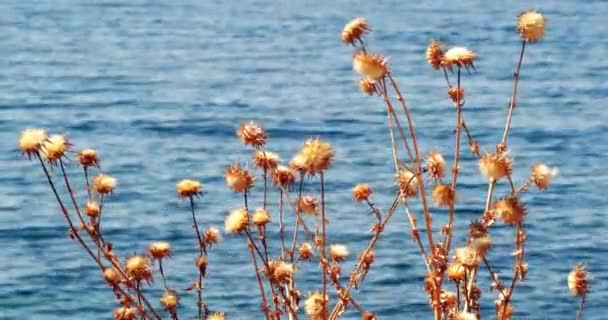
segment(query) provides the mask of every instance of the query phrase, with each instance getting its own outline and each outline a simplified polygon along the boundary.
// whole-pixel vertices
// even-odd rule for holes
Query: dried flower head
[[[389,71],[389,67],[388,63],[386,59],[383,55],[379,54],[372,54],[364,52],[357,52],[353,58],[353,69],[358,73],[368,80],[375,81],[379,80],[383,78],[387,75]]]
[[[444,207],[448,208],[454,203],[455,199],[454,191],[452,189],[450,185],[444,184],[437,184],[432,191],[432,197],[433,201],[436,205],[440,207]]]
[[[44,142],[47,140],[48,136],[45,130],[41,129],[31,128],[23,131],[19,139],[18,144],[22,154],[28,155],[30,157],[37,154],[40,150]]]
[[[195,261],[195,263],[196,267],[200,270],[202,274],[204,274],[208,263],[208,259],[207,257],[202,255],[203,256],[199,256]]]
[[[160,300],[161,305],[167,310],[171,310],[176,308],[179,302],[179,299],[176,293],[173,291],[166,290]]]
[[[544,35],[546,21],[543,15],[538,12],[534,10],[530,10],[523,12],[518,16],[517,23],[517,28],[523,40],[530,42],[534,42],[540,40]]]
[[[247,170],[243,169],[236,163],[235,163],[225,170],[224,174],[226,183],[230,189],[236,192],[244,192],[249,189],[253,187],[254,179]]]
[[[589,291],[589,285],[588,281],[589,279],[589,275],[584,265],[582,264],[576,264],[568,275],[568,287],[571,293],[576,296],[585,296]]]
[[[248,225],[248,221],[249,219],[247,210],[244,208],[240,208],[238,209],[232,210],[228,216],[225,221],[225,228],[227,232],[232,233],[239,233],[245,231]]]
[[[313,248],[311,244],[307,242],[303,242],[298,249],[299,256],[299,260],[310,261],[314,254]]]
[[[536,185],[538,189],[547,189],[551,183],[553,178],[557,175],[558,171],[557,168],[551,168],[544,164],[537,164],[533,166],[530,180]]]
[[[370,196],[373,192],[369,185],[367,184],[361,183],[363,184],[358,184],[352,189],[352,193],[353,199],[357,202],[368,201]]]
[[[345,245],[339,244],[334,244],[329,246],[329,254],[332,260],[336,262],[340,262],[344,260],[348,255],[349,253],[348,249]]]
[[[500,300],[496,304],[495,309],[496,315],[498,320],[510,320],[513,314],[513,309],[512,304],[508,303],[505,307],[504,301]]]
[[[132,320],[136,319],[137,315],[137,313],[136,309],[127,306],[123,306],[123,307],[116,308],[113,313],[114,317],[115,320]]]
[[[126,264],[126,268],[125,266],[127,276],[137,281],[141,281],[143,280],[150,281],[152,278],[152,272],[149,267],[149,261],[146,257],[142,256],[135,255],[127,259]]]
[[[223,312],[215,312],[211,314],[210,314],[208,318],[208,320],[223,320],[225,319],[224,314]]]
[[[169,256],[171,251],[171,248],[170,243],[162,241],[158,241],[160,242],[155,242],[151,244],[148,248],[148,251],[151,257],[156,260],[159,260]]]
[[[440,42],[433,40],[429,43],[429,44],[426,51],[426,58],[428,62],[433,68],[433,69],[437,70],[441,67],[444,53]]]
[[[253,224],[258,225],[256,226],[262,227],[269,223],[270,221],[270,216],[267,210],[266,210],[262,208],[258,208],[254,213],[252,219]]]
[[[119,284],[122,280],[122,278],[119,272],[119,271],[114,268],[106,268],[103,273],[104,279],[105,281],[114,286]]]
[[[199,181],[190,179],[182,179],[176,186],[176,191],[179,197],[186,198],[193,197],[198,195],[201,194],[202,190],[202,185]]]
[[[300,212],[309,215],[317,215],[318,213],[318,203],[315,197],[314,197],[310,195],[304,195],[298,198],[297,207],[299,211]]]
[[[472,221],[469,225],[469,236],[473,239],[485,237],[488,233],[488,228],[486,224],[479,220],[474,220],[476,221]]]
[[[99,204],[97,202],[93,201],[87,201],[86,205],[85,203],[84,211],[86,215],[92,218],[98,218],[101,213],[101,208]]]
[[[511,175],[512,169],[512,161],[504,154],[499,155],[491,153],[487,153],[479,159],[479,167],[482,174],[488,178],[496,180]]]
[[[378,93],[378,86],[376,81],[371,80],[364,78],[359,81],[359,88],[361,92],[370,96],[374,94]]]
[[[286,188],[295,182],[295,173],[291,168],[284,166],[279,165],[272,171],[271,175],[271,179],[274,184],[282,187]]]
[[[275,266],[273,272],[273,279],[278,282],[281,283],[287,283],[293,278],[294,268],[293,264],[282,261],[278,261],[278,262]]]
[[[485,257],[488,251],[492,245],[492,241],[489,235],[486,235],[486,236],[478,238],[473,239],[470,244],[470,247],[475,250],[480,257]]]
[[[306,172],[307,164],[306,165],[306,160],[302,154],[301,153],[297,153],[289,162],[289,167],[294,171],[296,171],[302,173],[302,174]]]
[[[473,313],[463,311],[461,312],[460,312],[456,315],[455,320],[478,320],[477,316]]]
[[[92,185],[94,190],[101,195],[106,195],[112,193],[115,188],[117,184],[117,180],[109,175],[103,174],[99,174],[92,178]]]
[[[259,125],[254,122],[249,122],[247,123],[242,123],[237,131],[237,135],[245,145],[250,145],[256,148],[262,147],[265,143],[267,136],[265,132]]]
[[[303,168],[305,172],[311,175],[314,175],[328,169],[334,157],[334,151],[330,144],[317,138],[310,138],[304,144],[299,153],[303,162]]]
[[[415,178],[414,173],[405,168],[400,170],[397,174],[397,180],[399,188],[401,192],[404,197],[414,197],[417,195],[419,178]]]
[[[279,156],[275,153],[262,150],[255,150],[253,157],[253,162],[256,167],[266,170],[271,170],[276,169],[280,161]]]
[[[204,231],[203,236],[203,240],[206,244],[210,245],[217,244],[221,241],[221,237],[220,232],[218,228],[211,226],[213,227],[209,227]]]
[[[448,95],[450,98],[454,103],[458,103],[460,99],[461,103],[462,102],[464,98],[464,88],[460,88],[456,87],[453,86],[448,89]]]
[[[453,66],[469,68],[470,67],[474,68],[474,61],[476,58],[476,54],[471,50],[464,47],[454,47],[447,51],[444,55],[442,61],[442,65],[451,70]]]
[[[508,198],[503,198],[496,201],[493,206],[493,211],[496,217],[503,220],[508,224],[517,224],[522,222],[527,212],[525,208],[518,198],[514,197],[506,197]]]
[[[447,276],[451,281],[455,282],[459,282],[464,280],[465,278],[465,267],[461,264],[455,261],[449,264],[446,272]]]
[[[323,318],[323,313],[327,308],[329,298],[326,293],[325,295],[318,291],[309,293],[306,299],[304,304],[304,308],[305,312],[310,319],[319,319],[319,320]]]
[[[376,259],[375,253],[373,250],[369,250],[363,255],[361,260],[363,263],[364,269],[365,267],[369,268],[375,261],[375,257]]]
[[[71,145],[68,141],[65,136],[56,134],[49,136],[44,142],[41,147],[42,155],[45,159],[47,161],[52,164],[57,163],[65,154],[68,150]]]
[[[431,151],[427,157],[427,165],[429,173],[433,179],[438,180],[444,177],[445,173],[445,160],[441,154],[441,153],[435,151]]]
[[[455,261],[461,264],[466,267],[472,268],[478,266],[480,262],[480,257],[478,253],[474,248],[468,246],[466,247],[455,248]]]
[[[362,36],[366,33],[370,31],[370,29],[367,20],[364,18],[360,17],[355,19],[354,19],[349,22],[345,25],[341,35],[341,38],[344,43],[349,44],[355,45],[356,41],[362,42]]]
[[[93,149],[88,148],[80,151],[77,156],[77,159],[82,166],[86,167],[99,166],[99,160],[97,154],[97,152]]]

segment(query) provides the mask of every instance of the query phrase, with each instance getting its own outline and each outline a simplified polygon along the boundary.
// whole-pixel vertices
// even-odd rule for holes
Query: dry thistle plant
[[[500,320],[512,319],[516,310],[512,300],[517,284],[523,281],[527,275],[525,219],[528,213],[520,197],[534,185],[540,190],[549,189],[556,170],[544,164],[534,164],[527,180],[517,186],[512,178],[513,168],[507,141],[513,113],[516,107],[518,85],[526,46],[543,38],[546,19],[537,11],[526,11],[518,17],[517,26],[522,42],[503,134],[492,152],[484,152],[464,121],[465,74],[461,71],[474,71],[477,53],[465,47],[454,47],[447,50],[438,41],[431,41],[426,51],[426,59],[433,69],[441,71],[446,84],[447,97],[454,107],[455,116],[454,155],[451,167],[438,150],[422,155],[410,109],[383,54],[370,52],[363,37],[372,30],[365,18],[357,18],[345,25],[341,40],[354,48],[353,68],[361,77],[359,88],[365,94],[379,97],[386,110],[396,188],[391,206],[383,212],[372,202],[373,189],[368,183],[358,183],[352,189],[353,200],[366,206],[373,215],[372,235],[362,252],[351,252],[345,244],[333,243],[326,230],[330,217],[326,209],[326,172],[331,169],[335,155],[334,148],[318,136],[308,139],[286,165],[278,155],[266,149],[268,136],[261,126],[253,122],[243,123],[236,133],[241,142],[252,150],[253,168],[245,168],[237,163],[227,164],[224,173],[226,186],[243,200],[241,206],[227,209],[224,228],[229,237],[241,240],[251,259],[252,272],[260,298],[260,309],[265,319],[338,319],[351,307],[364,319],[377,319],[372,310],[366,310],[351,292],[361,286],[378,258],[374,249],[386,227],[398,210],[403,210],[408,219],[412,238],[421,256],[426,273],[422,284],[434,319],[480,319],[482,288],[478,287],[478,277],[489,276],[492,290],[496,290],[495,315]],[[168,284],[163,262],[171,256],[171,244],[163,241],[152,242],[144,253],[122,259],[113,251],[110,239],[105,238],[101,226],[104,203],[117,186],[117,180],[101,170],[97,151],[83,148],[76,157],[84,176],[86,199],[81,201],[65,168],[72,145],[64,135],[48,135],[43,129],[26,129],[17,143],[25,156],[38,160],[69,228],[69,236],[78,242],[99,268],[101,276],[115,294],[117,306],[113,313],[115,319],[160,319],[166,314],[172,319],[179,319],[181,293]],[[204,281],[212,247],[221,241],[220,231],[212,226],[202,229],[195,213],[204,186],[198,180],[184,179],[176,184],[176,196],[189,201],[197,252],[193,259],[198,276],[186,290],[197,293],[197,319],[224,320],[224,312],[211,312],[203,296]],[[484,208],[479,208],[479,218],[471,223],[464,244],[454,244],[455,213],[458,207],[458,180],[460,172],[460,156],[463,134],[473,156],[477,158],[480,173],[488,182]],[[492,249],[491,228],[499,222],[513,229],[513,252],[505,252],[514,259],[510,278],[502,280],[486,254]],[[572,294],[581,298],[577,319],[581,318],[586,297],[589,291],[589,275],[583,265],[576,265],[568,276],[568,287]],[[317,270],[319,280],[314,291],[302,294],[298,276],[303,269]],[[154,263],[157,267],[164,289],[162,296],[152,299],[144,289],[154,278]],[[430,212],[432,204],[450,210],[447,225],[435,226]],[[508,194],[494,194],[498,183],[508,184]],[[350,259],[356,261],[353,270],[344,270],[344,261]],[[262,194],[252,192],[254,184],[263,184]],[[418,227],[419,218],[423,221],[426,231],[422,235]],[[278,238],[268,238],[271,228],[277,229]],[[278,201],[270,201],[271,189],[278,193]],[[305,183],[308,191],[315,190],[317,194],[304,194]],[[261,206],[252,208],[253,200]],[[92,169],[98,173],[91,179]],[[58,190],[61,184],[66,192]]]

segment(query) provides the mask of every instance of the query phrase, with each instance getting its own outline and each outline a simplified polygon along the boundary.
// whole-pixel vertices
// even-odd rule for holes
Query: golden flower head
[[[208,245],[218,244],[221,240],[221,235],[219,229],[215,227],[211,226],[206,229],[203,234],[203,241]]]
[[[568,275],[568,287],[570,291],[573,295],[580,296],[585,296],[589,291],[589,275],[584,265],[580,264],[576,264]]]
[[[470,67],[474,68],[474,61],[476,58],[476,54],[471,50],[464,47],[454,47],[447,51],[444,55],[442,61],[442,65],[451,70],[453,66],[469,68]]]
[[[329,246],[329,254],[332,259],[337,262],[341,262],[342,261],[347,257],[349,253],[348,249],[345,245],[339,244],[334,244]]]
[[[428,62],[433,68],[433,69],[437,70],[441,67],[444,53],[440,42],[433,40],[429,43],[429,44],[426,51],[426,58]]]
[[[418,190],[418,185],[419,179],[415,177],[413,172],[403,167],[397,174],[397,180],[399,188],[401,192],[404,197],[416,197]]]
[[[388,74],[389,70],[389,66],[387,61],[385,57],[380,54],[371,54],[364,52],[357,52],[353,58],[353,69],[362,76],[367,79],[372,81],[376,81],[382,79]]]
[[[367,201],[373,192],[369,185],[367,184],[361,183],[363,184],[358,184],[352,189],[352,193],[353,199],[357,202]]]
[[[116,308],[113,313],[114,317],[115,320],[132,320],[136,319],[137,315],[137,312],[135,308],[132,308],[127,306],[123,306],[123,307]]]
[[[175,309],[179,303],[179,299],[176,293],[173,291],[166,290],[160,300],[161,305],[167,310]]]
[[[455,261],[451,263],[448,266],[446,273],[447,277],[452,281],[457,282],[463,281],[465,278],[465,267],[461,264]]]
[[[280,160],[279,156],[275,153],[270,152],[262,150],[255,150],[253,157],[253,162],[256,167],[267,170],[271,170],[276,169],[278,165]]]
[[[497,154],[488,153],[480,158],[479,163],[479,167],[482,174],[488,178],[496,180],[511,175],[512,169],[512,162],[507,156],[503,154],[499,155]]]
[[[42,155],[48,162],[52,164],[58,162],[65,154],[68,150],[71,145],[68,141],[65,136],[61,135],[55,134],[49,136],[44,142],[41,147]]]
[[[450,185],[444,184],[437,184],[432,191],[432,199],[435,204],[440,207],[444,207],[448,208],[454,203],[455,199],[454,191],[452,189]]]
[[[448,95],[450,98],[454,103],[458,103],[459,99],[460,100],[462,104],[462,102],[464,98],[464,88],[460,88],[453,86],[448,89]]]
[[[30,128],[25,130],[22,132],[18,142],[19,147],[22,153],[28,155],[30,158],[32,155],[36,155],[46,140],[47,140],[48,136],[45,130],[41,129],[34,128]]]
[[[85,203],[84,211],[86,215],[92,218],[98,218],[101,213],[101,208],[99,204],[97,202],[93,201],[87,201],[86,205]]]
[[[291,168],[284,166],[279,165],[272,171],[271,175],[271,179],[274,184],[285,188],[289,186],[295,182],[295,173]]]
[[[478,238],[473,239],[470,244],[470,247],[475,250],[480,257],[482,257],[486,256],[487,252],[490,248],[492,245],[492,241],[489,235],[486,235],[486,236]]]
[[[117,180],[111,176],[104,174],[97,174],[92,180],[93,189],[101,195],[106,195],[112,193],[115,188],[117,184]]]
[[[249,218],[247,210],[244,208],[240,208],[238,209],[232,210],[228,216],[225,221],[225,228],[227,232],[232,233],[240,233],[246,230],[248,223]]]
[[[138,281],[147,280],[145,281],[150,281],[152,277],[152,273],[149,267],[149,261],[146,257],[142,256],[135,255],[127,259],[126,264],[126,268],[125,266],[127,276],[134,279]]]
[[[93,149],[88,148],[80,151],[77,156],[77,159],[82,166],[87,167],[95,166],[99,166],[99,160],[97,154],[97,152]]]
[[[473,313],[463,311],[461,312],[460,312],[456,315],[455,320],[478,320],[478,317]]]
[[[318,291],[309,293],[304,303],[304,309],[306,314],[308,315],[309,319],[322,319],[323,313],[327,308],[328,302],[329,300],[327,294],[323,294]]]
[[[159,260],[169,256],[171,251],[171,248],[170,243],[162,241],[158,242],[154,242],[148,247],[148,251],[150,255],[153,259]]]
[[[210,314],[208,318],[208,320],[223,320],[225,319],[224,314],[223,312],[215,312],[211,314]]]
[[[356,41],[362,42],[362,36],[370,31],[370,29],[367,20],[364,18],[360,17],[352,20],[345,25],[341,35],[341,38],[344,43],[349,44],[355,45]]]
[[[551,183],[553,178],[556,176],[558,172],[557,168],[551,168],[544,164],[537,164],[533,166],[531,176],[531,181],[540,189],[547,189]]]
[[[317,215],[318,213],[318,203],[316,199],[312,196],[308,195],[305,195],[298,198],[297,207],[299,211],[300,212],[309,215]]]
[[[471,247],[467,246],[465,247],[455,248],[455,261],[461,264],[466,267],[472,268],[478,266],[480,262],[480,256],[478,251]]]
[[[247,170],[243,169],[236,163],[235,163],[225,170],[224,174],[226,183],[230,189],[236,192],[243,192],[253,187],[254,179]]]
[[[311,244],[307,242],[303,242],[298,249],[299,256],[299,260],[310,261],[314,254],[313,248]]]
[[[114,268],[106,268],[103,273],[104,279],[107,282],[112,285],[118,285],[122,280],[122,278],[119,272],[119,271]]]
[[[294,272],[294,268],[293,264],[282,261],[278,261],[278,262],[275,266],[273,272],[273,277],[277,282],[284,283],[288,283],[293,277]]]
[[[543,37],[545,29],[546,20],[543,15],[538,12],[534,10],[529,10],[524,12],[523,12],[518,16],[517,23],[517,28],[523,40],[530,42],[535,42],[539,40]]]
[[[334,157],[334,151],[330,144],[317,138],[309,138],[298,153],[301,157],[301,165],[303,165],[303,171],[311,175],[314,175],[328,169]]]
[[[376,81],[364,78],[359,81],[359,88],[361,92],[370,96],[376,93],[378,93],[378,85]]]
[[[250,145],[256,148],[262,147],[265,143],[267,136],[265,132],[259,125],[254,122],[249,122],[247,123],[242,123],[237,131],[237,135],[245,145]]]
[[[184,198],[193,197],[201,194],[202,190],[202,185],[199,181],[190,179],[182,179],[176,186],[176,191],[178,196]]]
[[[253,224],[258,225],[256,226],[262,227],[269,223],[270,221],[270,216],[267,210],[266,210],[262,208],[258,208],[254,213],[252,219]]]
[[[440,297],[441,303],[443,308],[448,309],[449,309],[456,305],[457,301],[458,301],[458,297],[456,293],[451,291],[442,291]]]
[[[444,177],[445,173],[445,160],[441,153],[435,151],[431,151],[427,157],[427,165],[429,173],[433,179],[438,180]]]
[[[493,206],[493,211],[496,217],[503,220],[506,224],[516,224],[522,222],[524,218],[527,213],[525,208],[518,198],[514,197],[506,197],[508,198],[503,198],[496,201]]]

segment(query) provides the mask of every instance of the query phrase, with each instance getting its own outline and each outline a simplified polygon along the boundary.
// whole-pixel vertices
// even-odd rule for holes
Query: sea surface
[[[251,119],[263,125],[269,136],[267,147],[288,161],[307,138],[318,136],[335,146],[336,159],[326,176],[329,243],[346,243],[352,253],[344,264],[344,279],[372,235],[368,232],[374,221],[365,206],[352,203],[350,190],[356,183],[367,182],[374,188],[373,201],[385,213],[395,191],[385,109],[380,98],[361,95],[351,63],[352,49],[338,40],[343,24],[355,16],[367,16],[374,32],[365,39],[369,50],[385,54],[410,106],[423,152],[439,149],[451,166],[454,144],[455,115],[442,74],[425,63],[424,51],[430,39],[439,39],[448,46],[466,46],[477,52],[476,72],[463,72],[462,85],[466,90],[465,120],[484,151],[492,151],[501,136],[521,42],[514,26],[517,13],[528,8],[539,8],[547,19],[546,37],[525,49],[519,95],[509,142],[516,186],[524,182],[533,164],[542,162],[560,169],[549,191],[532,190],[521,197],[528,210],[526,259],[530,267],[526,280],[514,289],[514,319],[574,319],[579,300],[568,292],[566,277],[573,264],[585,262],[593,279],[583,318],[607,319],[608,301],[608,176],[607,171],[608,135],[608,30],[606,1],[319,1],[0,1],[0,318],[0,319],[110,319],[117,303],[94,264],[67,234],[67,228],[38,163],[22,156],[15,144],[21,131],[32,126],[67,135],[76,150],[91,146],[100,152],[102,170],[117,177],[120,185],[105,203],[102,230],[121,257],[142,252],[154,240],[171,241],[174,255],[164,263],[169,282],[182,296],[181,319],[195,318],[195,293],[182,291],[197,277],[193,262],[197,254],[188,203],[175,195],[175,183],[185,177],[201,179],[206,194],[195,203],[200,225],[222,227],[228,211],[243,205],[242,197],[227,190],[222,171],[233,161],[251,167],[250,149],[243,146],[234,134],[240,123]],[[377,261],[355,297],[363,308],[377,313],[379,319],[431,319],[422,281],[425,270],[402,209],[398,211],[377,245]],[[225,235],[222,243],[210,251],[204,297],[211,310],[225,312],[228,319],[261,319],[257,287],[243,236]],[[456,215],[455,244],[463,246],[469,222],[482,214],[487,186],[465,144],[463,148]],[[511,277],[513,229],[498,222],[491,232],[495,246],[488,258],[506,282]],[[320,288],[318,264],[305,263],[298,273],[302,295]],[[483,319],[492,319],[497,291],[490,291],[487,272],[481,271]],[[271,253],[277,255],[277,191],[273,188],[268,196],[273,220]],[[67,167],[81,202],[84,198],[82,171],[76,164]],[[153,285],[145,288],[157,306],[162,282],[157,274]],[[433,207],[435,237],[448,213]],[[261,206],[261,178],[250,196],[251,207]],[[305,192],[320,195],[318,178],[305,182]],[[419,202],[411,203],[425,238]],[[359,319],[357,312],[349,309],[344,319]],[[496,196],[506,195],[507,185],[502,181]]]

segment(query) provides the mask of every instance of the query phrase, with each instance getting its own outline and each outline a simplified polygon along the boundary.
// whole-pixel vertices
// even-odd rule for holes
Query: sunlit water
[[[252,119],[264,124],[270,135],[268,148],[288,160],[306,138],[318,135],[336,147],[336,161],[327,175],[330,242],[348,243],[353,254],[343,269],[346,276],[358,252],[371,236],[367,231],[374,221],[365,208],[351,202],[350,189],[356,182],[369,182],[375,190],[374,200],[383,211],[390,205],[393,185],[386,117],[380,99],[359,94],[351,67],[351,50],[337,39],[343,24],[354,16],[366,15],[375,31],[368,39],[370,49],[384,51],[412,109],[423,151],[442,150],[449,161],[453,152],[454,111],[446,97],[444,80],[425,63],[423,52],[430,39],[442,39],[446,44],[467,46],[478,52],[477,72],[462,77],[466,93],[465,118],[474,135],[489,152],[500,138],[520,42],[513,19],[522,9],[540,8],[549,20],[545,39],[528,47],[524,60],[518,106],[509,143],[514,160],[516,184],[523,182],[532,164],[541,160],[561,170],[550,191],[527,193],[523,198],[529,211],[527,257],[530,268],[526,281],[514,289],[515,319],[574,319],[578,302],[567,290],[566,274],[575,262],[586,261],[594,281],[585,312],[586,319],[605,319],[608,287],[606,219],[606,157],[608,142],[605,105],[608,94],[606,1],[493,2],[468,0],[406,3],[402,1],[348,3],[344,1],[275,2],[147,1],[5,1],[0,4],[0,44],[0,171],[0,319],[109,319],[116,302],[92,262],[67,235],[67,230],[38,165],[22,157],[14,144],[21,129],[40,126],[59,133],[67,133],[77,147],[92,146],[100,151],[103,169],[119,178],[119,189],[108,199],[102,229],[121,255],[141,252],[153,240],[171,241],[175,254],[165,265],[173,288],[186,288],[197,275],[193,263],[196,251],[187,203],[174,196],[174,184],[183,177],[199,177],[206,191],[197,208],[201,224],[222,226],[227,210],[241,205],[242,199],[226,190],[221,171],[233,161],[250,162],[249,155],[233,134],[240,121]],[[377,246],[377,261],[356,298],[365,308],[377,312],[380,319],[429,318],[430,312],[421,286],[424,269],[403,212],[398,212]],[[259,299],[244,239],[226,235],[223,243],[211,251],[204,298],[212,310],[224,310],[230,319],[259,319]],[[463,244],[467,222],[481,215],[487,183],[478,175],[476,162],[464,149],[457,207],[456,244]],[[506,281],[511,275],[512,229],[499,224],[492,232],[496,248],[489,257]],[[319,288],[319,270],[315,264],[299,274],[302,294]],[[484,314],[491,318],[496,292],[489,292],[486,272],[482,272]],[[194,318],[195,294],[183,292],[182,318]],[[433,209],[437,226],[445,221],[446,211]],[[306,190],[318,194],[318,179],[306,184]],[[158,297],[162,281],[144,290]],[[252,206],[260,205],[260,182],[254,192]],[[75,165],[70,168],[79,187],[83,181]],[[274,207],[279,195],[274,190],[269,196]],[[358,319],[356,312],[349,311],[347,319]],[[497,194],[506,193],[503,184]]]

